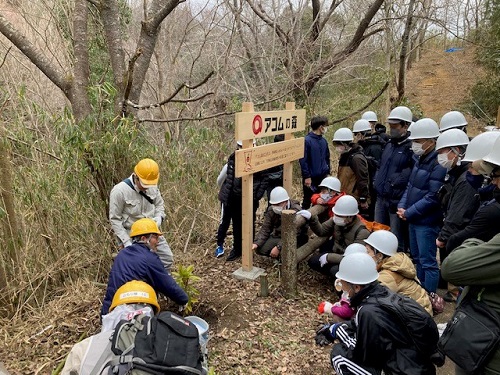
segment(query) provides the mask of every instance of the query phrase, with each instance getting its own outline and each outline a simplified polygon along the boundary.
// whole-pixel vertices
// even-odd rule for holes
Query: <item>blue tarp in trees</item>
[[[451,52],[462,51],[463,49],[464,48],[460,48],[452,47],[453,48],[446,49],[445,52]]]

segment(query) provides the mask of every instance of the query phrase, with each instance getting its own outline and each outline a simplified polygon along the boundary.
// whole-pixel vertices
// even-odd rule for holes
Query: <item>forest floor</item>
[[[199,287],[201,294],[200,303],[193,312],[207,321],[210,325],[209,364],[219,374],[303,374],[334,373],[328,361],[330,349],[316,347],[313,339],[316,328],[326,320],[315,311],[320,300],[334,300],[333,286],[326,278],[313,272],[303,263],[299,265],[298,274],[299,285],[297,299],[286,299],[282,294],[279,268],[272,260],[255,256],[254,265],[265,269],[268,275],[269,297],[258,297],[259,283],[238,281],[231,274],[241,266],[239,262],[225,262],[225,258],[217,259],[213,256],[215,237],[207,240],[205,245],[192,245],[186,253],[176,252],[177,262],[184,265],[194,264],[196,274],[202,277]],[[97,332],[99,328],[99,314],[104,287],[94,283],[82,280],[70,285],[42,309],[27,311],[9,321],[4,321],[0,330],[0,360],[11,374],[50,374],[62,362],[74,343]],[[467,49],[457,52],[427,51],[419,63],[414,64],[408,75],[408,95],[412,103],[418,103],[427,117],[433,117],[437,122],[446,111],[458,108],[467,93],[467,89],[476,81],[478,69],[473,60],[473,52]],[[438,323],[447,322],[453,310],[453,304],[447,303],[445,312],[435,318]],[[453,375],[452,364],[448,360],[446,365],[438,370],[439,375]],[[231,245],[229,237],[225,245]]]

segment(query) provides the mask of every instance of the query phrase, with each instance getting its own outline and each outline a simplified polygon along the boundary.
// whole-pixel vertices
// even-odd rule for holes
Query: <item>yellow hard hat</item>
[[[156,186],[158,184],[159,176],[159,168],[157,163],[153,159],[146,158],[138,162],[134,168],[135,173],[144,187],[152,186]]]
[[[142,281],[134,280],[123,284],[115,293],[109,311],[110,313],[117,305],[137,303],[146,304],[152,305],[154,309],[156,314],[160,309],[155,291],[150,285]]]
[[[155,234],[162,235],[162,233],[159,229],[155,221],[149,218],[143,218],[138,220],[132,224],[130,233],[130,237],[134,237],[149,234]]]

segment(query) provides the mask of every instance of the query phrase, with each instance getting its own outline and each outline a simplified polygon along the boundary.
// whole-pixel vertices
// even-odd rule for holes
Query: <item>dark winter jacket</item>
[[[305,136],[305,142],[304,157],[299,160],[303,179],[310,178],[320,178],[325,177],[330,174],[330,153],[328,143],[324,137],[311,132]]]
[[[188,301],[188,296],[165,269],[163,264],[157,254],[149,249],[145,244],[136,243],[121,250],[116,257],[110,272],[108,283],[101,312],[101,316],[107,314],[116,290],[127,282],[135,280],[143,281],[152,286],[155,291],[161,293],[175,302],[180,305],[185,305]]]
[[[463,243],[467,238],[476,238],[485,241],[491,240],[496,234],[500,233],[500,189],[496,188],[493,193],[494,195],[494,199],[481,206],[478,210],[469,224],[462,230],[450,236],[446,244],[446,249],[448,253],[452,251]]]
[[[403,138],[392,139],[386,145],[381,156],[380,164],[375,177],[374,187],[378,196],[390,200],[393,205],[392,211],[396,212],[397,204],[401,198],[407,186],[408,181],[414,162],[413,158],[413,153],[411,149],[411,141],[406,134]]]
[[[383,150],[386,143],[380,135],[376,134],[372,134],[364,139],[359,141],[359,145],[363,148],[363,152],[367,157],[371,157],[375,159],[379,163],[381,159]]]
[[[241,178],[235,178],[235,153],[233,152],[229,157],[227,163],[227,172],[226,177],[219,191],[218,198],[221,203],[228,205],[230,200],[242,196],[242,183]],[[258,172],[253,175],[253,200],[258,202],[262,198],[266,191],[268,184],[268,174],[262,172]]]
[[[420,157],[415,156],[416,162],[411,173],[406,190],[398,205],[398,208],[404,208],[407,221],[412,224],[425,225],[442,225],[443,216],[438,197],[438,193],[444,182],[446,171],[437,161],[437,151],[434,150],[429,153]]]
[[[348,194],[353,196],[359,201],[370,203],[370,197],[369,190],[370,186],[368,164],[366,157],[361,146],[353,143],[353,147],[347,152],[340,155],[338,171],[338,177],[341,183],[341,189]]]
[[[446,243],[450,236],[465,228],[471,221],[479,206],[479,196],[477,190],[472,187],[466,180],[466,174],[470,163],[463,163],[459,166],[456,166],[450,170],[445,178],[445,182],[439,193],[439,197],[442,209],[445,216],[443,226],[438,237],[439,240]]]
[[[376,282],[365,287],[351,298],[351,306],[358,309],[356,318],[349,321],[339,327],[336,332],[336,336],[340,340],[340,344],[347,348],[346,357],[355,363],[381,370],[388,374],[399,375],[434,375],[436,371],[434,366],[429,359],[422,355],[416,348],[413,340],[406,329],[397,320],[393,315],[377,303],[377,298],[385,297],[391,292],[385,287]]]
[[[265,214],[264,221],[259,231],[255,237],[254,243],[258,245],[258,247],[262,247],[272,234],[275,237],[281,237],[281,215],[277,214],[273,211],[272,206],[269,206]],[[299,203],[299,202],[291,200],[289,209],[297,212],[303,209],[302,208]],[[298,235],[302,229],[298,228]],[[307,227],[302,227],[305,228],[307,231]]]

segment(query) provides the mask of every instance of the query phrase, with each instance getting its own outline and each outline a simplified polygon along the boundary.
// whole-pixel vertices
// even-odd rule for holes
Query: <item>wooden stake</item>
[[[296,214],[294,210],[284,210],[282,213],[282,249],[281,253],[282,267],[282,285],[286,298],[291,299],[297,297],[297,267],[296,252],[297,240],[295,218]]]

